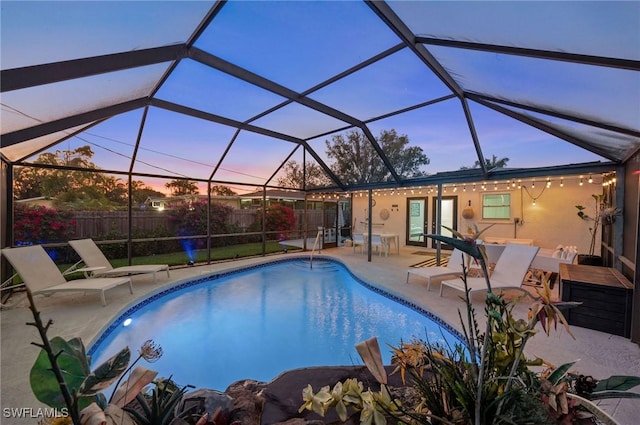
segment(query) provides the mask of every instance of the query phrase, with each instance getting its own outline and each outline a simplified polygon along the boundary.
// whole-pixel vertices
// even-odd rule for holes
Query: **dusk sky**
[[[402,40],[362,1],[262,1],[228,1],[193,46],[300,94],[357,64],[399,44]],[[640,2],[388,2],[414,35],[635,60],[640,60]],[[201,1],[16,2],[2,1],[1,57],[3,70],[43,63],[170,45],[185,42],[214,3]],[[308,94],[310,98],[366,123],[375,136],[390,128],[408,136],[412,145],[421,146],[431,162],[423,170],[434,173],[472,166],[477,158],[460,100],[453,98],[395,116],[375,119],[388,113],[450,95],[450,91],[407,46],[369,66]],[[424,44],[463,90],[604,122],[637,131],[640,120],[640,75],[633,71]],[[183,59],[155,97],[305,140],[325,160],[325,143],[335,130],[348,127],[348,123],[294,102],[254,121],[253,117],[287,99],[191,59]],[[2,134],[108,105],[146,96],[168,68],[169,62],[2,93]],[[235,128],[152,107],[146,120],[134,172],[208,179],[234,134]],[[592,153],[469,100],[473,121],[485,156],[509,157],[508,167],[541,167],[607,159]],[[264,183],[297,145],[293,143],[242,130],[213,179],[259,185]],[[114,117],[48,150],[69,149],[89,144],[95,152],[94,162],[103,169],[128,171],[143,111],[139,110]],[[635,141],[618,140],[613,133],[545,116],[528,114],[592,138],[596,144],[626,148]],[[13,160],[20,157],[15,147],[3,147],[3,153]],[[301,149],[291,158],[302,163]],[[34,143],[45,147],[53,138]]]

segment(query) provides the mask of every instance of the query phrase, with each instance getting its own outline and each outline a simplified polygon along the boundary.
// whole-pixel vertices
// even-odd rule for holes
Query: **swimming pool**
[[[310,269],[308,259],[284,260],[181,284],[145,299],[119,316],[97,339],[89,349],[94,368],[127,345],[131,350],[133,359],[144,340],[151,339],[163,348],[164,355],[154,364],[139,364],[159,372],[158,377],[172,377],[178,384],[222,390],[235,381],[246,379],[269,381],[285,370],[311,366],[362,364],[354,345],[373,336],[378,337],[385,363],[390,361],[390,350],[387,344],[396,345],[413,337],[428,338],[432,341],[457,341],[453,331],[416,307],[398,300],[358,279],[338,261],[317,258]]]

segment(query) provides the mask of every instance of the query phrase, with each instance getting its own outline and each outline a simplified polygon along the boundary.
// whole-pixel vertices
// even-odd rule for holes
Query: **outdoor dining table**
[[[374,235],[380,236],[382,242],[386,247],[390,249],[390,243],[393,242],[395,250],[398,255],[400,254],[399,239],[399,234],[395,233],[371,233]],[[363,233],[366,242],[368,238],[368,233]],[[389,249],[385,250],[385,254],[388,254],[388,250]]]

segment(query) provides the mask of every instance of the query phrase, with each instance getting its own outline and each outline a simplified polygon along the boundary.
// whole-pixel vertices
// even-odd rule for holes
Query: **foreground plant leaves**
[[[85,378],[80,387],[78,393],[82,396],[90,396],[95,395],[99,392],[109,387],[126,369],[130,359],[130,351],[128,347],[126,347],[102,364]]]
[[[378,382],[382,384],[387,384],[387,374],[383,364],[379,345],[376,337],[373,337],[365,341],[361,342],[356,345],[356,349],[369,371]]]
[[[33,392],[37,399],[48,406],[60,409],[67,407],[60,391],[60,387],[52,370],[52,366],[45,350],[43,348],[40,352],[30,372],[30,384]],[[81,385],[88,371],[88,365],[85,356],[84,359],[76,349],[81,346],[84,349],[81,342],[79,347],[78,341],[69,342],[60,337],[53,337],[50,342],[53,352],[58,355],[57,362],[67,385],[71,392],[76,391]],[[86,399],[81,399],[78,407],[83,408],[91,403]]]
[[[113,395],[110,403],[119,407],[123,407],[130,403],[143,389],[143,388],[154,380],[158,373],[158,372],[147,369],[141,366],[137,366],[132,372],[128,379],[119,386]]]
[[[303,390],[303,403],[298,411],[301,412],[305,410],[311,410],[319,415],[324,417],[325,411],[324,404],[332,399],[331,395],[329,391],[329,386],[326,386],[320,389],[317,394],[313,395],[313,390],[310,384]]]

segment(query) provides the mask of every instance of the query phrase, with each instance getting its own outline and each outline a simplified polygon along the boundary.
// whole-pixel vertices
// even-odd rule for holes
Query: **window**
[[[482,195],[482,219],[507,220],[511,218],[510,210],[511,202],[511,197],[509,193],[491,193]]]

